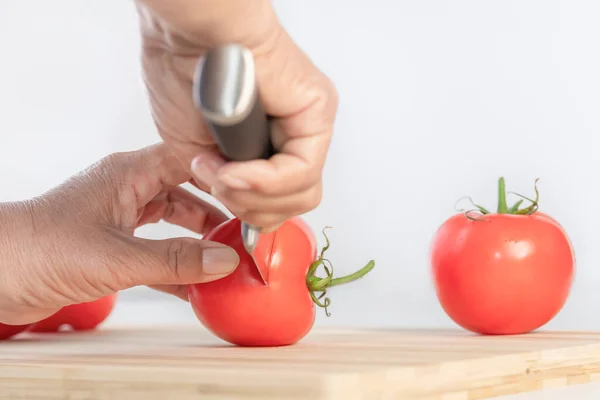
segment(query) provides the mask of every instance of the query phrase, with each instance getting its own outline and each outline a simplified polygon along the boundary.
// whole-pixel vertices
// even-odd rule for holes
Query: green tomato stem
[[[519,208],[523,202],[523,199],[521,199],[517,201],[508,211],[509,214],[515,214],[519,209]]]
[[[373,269],[375,264],[374,260],[370,260],[364,267],[357,271],[349,275],[343,277],[335,278],[331,279],[330,283],[329,283],[328,287],[332,287],[340,285],[349,283],[359,279],[363,277]]]
[[[505,181],[503,177],[501,177],[498,182],[498,203],[497,212],[500,214],[504,214],[508,213],[508,209],[506,195]]]
[[[329,260],[323,257],[330,244],[329,240],[325,232],[326,227],[323,231],[327,244],[323,247],[317,260],[314,261],[309,268],[306,279],[307,287],[314,303],[318,306],[324,308],[327,316],[330,316],[327,308],[330,304],[330,299],[325,296],[329,288],[349,283],[357,280],[363,277],[371,271],[375,265],[374,260],[369,261],[363,268],[349,275],[337,278],[333,278],[333,266]],[[315,275],[318,267],[322,265],[327,275],[322,278]],[[316,295],[317,291],[321,293],[319,296]],[[325,300],[321,301],[322,297]]]
[[[539,178],[535,180],[534,184],[535,196],[534,200],[518,193],[512,192],[507,192],[504,178],[500,177],[498,183],[498,200],[497,213],[500,214],[523,215],[530,215],[536,212],[539,207],[539,191],[537,185]],[[474,209],[464,210],[466,209],[457,209],[457,211],[463,212],[466,218],[476,221],[486,220],[485,216],[491,213],[483,207],[473,202],[472,198],[466,196],[461,199],[468,199]],[[507,203],[507,194],[512,194],[521,198],[513,205],[510,208]],[[483,217],[473,217],[469,214],[473,212],[479,212]],[[524,208],[520,208],[524,201],[529,201],[531,204]]]

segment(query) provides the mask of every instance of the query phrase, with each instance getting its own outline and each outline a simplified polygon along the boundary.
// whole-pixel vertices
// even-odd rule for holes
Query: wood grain
[[[486,337],[476,336],[462,331],[404,330],[316,330],[298,345],[279,348],[237,348],[220,341],[202,329],[173,327],[161,329],[109,329],[88,333],[69,333],[22,336],[18,339],[0,343],[0,399],[47,400],[94,400],[283,399],[364,400],[394,399],[445,400],[469,400],[584,383],[600,380],[600,332],[541,332],[523,336]]]

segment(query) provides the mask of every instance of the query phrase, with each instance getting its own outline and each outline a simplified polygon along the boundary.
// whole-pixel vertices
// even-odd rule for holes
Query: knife
[[[250,50],[237,44],[229,44],[211,49],[199,61],[194,78],[193,95],[196,107],[200,109],[209,126],[212,136],[225,158],[234,161],[247,161],[257,159],[267,159],[274,154],[270,133],[270,119],[266,114],[259,97],[256,79],[254,59]],[[258,242],[260,228],[241,222],[241,235],[245,249],[252,256]]]

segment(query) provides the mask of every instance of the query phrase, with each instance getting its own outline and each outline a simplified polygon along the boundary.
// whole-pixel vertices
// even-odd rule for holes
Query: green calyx
[[[375,264],[373,260],[369,261],[366,265],[359,270],[349,275],[336,278],[333,277],[333,266],[329,260],[324,257],[325,253],[330,248],[330,242],[325,232],[326,227],[322,232],[326,240],[326,244],[321,250],[319,257],[313,262],[309,268],[306,279],[307,287],[314,303],[318,306],[325,309],[326,315],[331,316],[327,309],[331,302],[329,298],[325,297],[328,288],[352,282],[363,277],[373,269]],[[323,278],[316,276],[316,272],[320,266],[323,266],[326,274]],[[316,293],[319,293],[318,297]]]
[[[535,180],[534,185],[535,195],[536,193],[535,199],[531,199],[515,192],[507,192],[504,178],[500,176],[498,183],[498,201],[496,213],[498,214],[529,215],[535,213],[539,207],[539,193],[537,185],[539,178]],[[491,212],[485,208],[479,205],[474,203],[470,197],[466,197],[475,208],[475,209],[466,210],[462,209],[458,210],[464,212],[465,216],[470,219],[478,219],[471,216],[470,213],[474,212],[478,212],[483,215],[491,214]],[[513,194],[521,198],[511,206],[508,205],[507,198],[507,194]],[[530,202],[531,204],[526,207],[521,208],[521,206],[525,200]]]

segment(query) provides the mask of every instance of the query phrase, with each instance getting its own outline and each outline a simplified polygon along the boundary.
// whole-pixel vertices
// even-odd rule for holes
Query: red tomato
[[[537,211],[537,197],[527,209],[509,208],[505,205],[504,183],[501,178],[499,212],[491,213],[483,209],[481,215],[471,219],[462,214],[453,215],[439,228],[434,237],[431,249],[431,267],[437,295],[442,307],[452,320],[465,329],[482,334],[523,334],[539,328],[551,320],[562,308],[568,297],[574,276],[575,258],[572,246],[564,230],[554,219]]]
[[[315,303],[324,307],[329,306],[329,298],[321,302],[314,292],[320,292],[324,295],[327,288],[352,281],[363,276],[375,266],[372,261],[359,271],[349,276],[334,279],[330,268],[326,277],[320,278],[314,275],[317,267],[323,264],[322,254],[329,246],[324,247],[318,259],[316,240],[308,225],[298,217],[287,221],[275,232],[262,235],[255,252],[256,266],[244,248],[240,232],[240,221],[236,218],[223,223],[210,232],[204,239],[225,244],[236,250],[241,258],[236,270],[228,276],[212,282],[190,285],[189,298],[194,311],[200,322],[221,339],[240,346],[281,346],[293,344],[303,338],[312,328],[315,318]],[[263,273],[266,283],[262,279],[257,266]]]
[[[56,313],[47,318],[32,325],[28,330],[32,332],[58,332],[61,327],[66,326],[70,326],[73,330],[82,331],[95,329],[99,325],[108,317],[114,308],[117,297],[117,294],[113,294],[94,301],[71,305],[64,307]]]
[[[26,330],[29,325],[8,325],[1,323],[0,324],[0,340],[5,340],[10,338]]]

